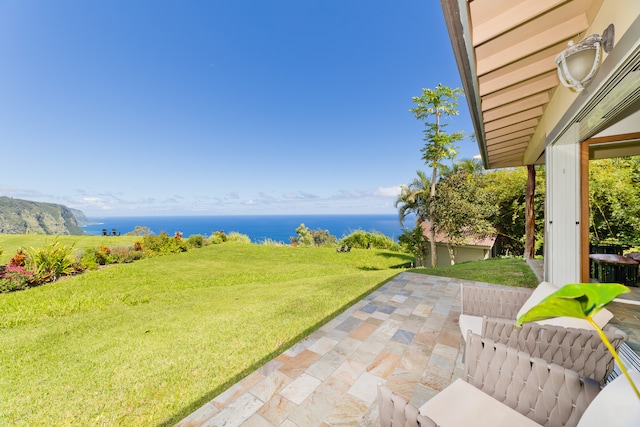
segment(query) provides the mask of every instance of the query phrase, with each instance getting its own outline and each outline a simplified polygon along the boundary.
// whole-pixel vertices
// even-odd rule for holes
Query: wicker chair
[[[380,415],[380,423],[381,427],[441,427],[428,417],[420,414],[418,409],[401,396],[392,392],[389,388],[379,383],[378,388],[378,395],[377,400],[379,405]]]
[[[381,427],[443,426],[484,425],[511,425],[576,426],[583,412],[600,391],[600,385],[595,381],[583,378],[576,372],[531,356],[527,353],[494,341],[474,334],[469,334],[467,344],[468,348],[465,357],[465,381],[457,380],[438,394],[419,409],[414,407],[382,385],[378,385],[378,398]]]
[[[483,320],[481,336],[525,352],[534,357],[542,358],[549,363],[553,363],[577,372],[582,376],[597,380],[602,387],[613,370],[615,365],[613,356],[602,341],[596,331],[530,323],[525,323],[519,328],[514,327],[514,321],[496,318],[489,318],[485,316]],[[612,325],[607,325],[604,329],[605,334],[615,349],[619,348],[621,344],[627,341],[628,337],[626,333]]]
[[[542,282],[536,289],[522,288],[494,285],[483,286],[465,283],[461,284],[461,314],[459,318],[459,323],[462,335],[465,339],[468,329],[477,334],[481,334],[482,317],[506,319],[511,320],[514,324],[520,313],[524,313],[538,302],[548,295],[559,289],[548,282]],[[570,327],[587,330],[593,330],[592,326],[585,320],[566,317],[557,317],[535,323],[555,326]],[[592,319],[603,329],[613,316],[611,312],[602,308]]]
[[[518,312],[533,293],[534,289],[518,287],[498,286],[479,286],[466,283],[461,284],[461,306],[463,314],[481,317],[483,316],[507,319],[516,319]]]

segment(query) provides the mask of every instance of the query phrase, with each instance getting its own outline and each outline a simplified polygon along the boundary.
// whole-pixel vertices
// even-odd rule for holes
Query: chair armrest
[[[513,320],[483,317],[481,336],[505,345],[527,353],[533,357],[544,359],[547,363],[554,363],[568,369],[575,371],[581,376],[593,378],[603,386],[614,368],[614,361],[613,357],[595,330],[579,329],[548,325],[541,325],[534,322],[523,324],[521,328],[516,328]],[[627,334],[612,325],[607,325],[603,331],[616,350],[628,338]]]
[[[401,396],[392,392],[389,388],[379,383],[377,394],[377,401],[379,406],[380,416],[380,427],[439,427],[435,422],[428,417],[420,414],[418,409]]]
[[[589,404],[600,391],[599,383],[587,378],[583,378],[576,372],[531,356],[527,353],[494,341],[471,333],[467,340],[465,367],[465,375],[467,382],[520,413],[542,425],[559,425],[575,427]]]
[[[518,312],[524,303],[533,294],[533,289],[517,287],[512,287],[495,285],[487,286],[482,286],[463,283],[461,286],[461,313],[476,316],[485,316],[499,318],[511,319],[515,320]]]

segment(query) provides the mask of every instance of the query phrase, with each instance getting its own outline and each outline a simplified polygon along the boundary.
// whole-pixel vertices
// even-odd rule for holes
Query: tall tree
[[[454,265],[456,261],[457,249],[471,239],[496,232],[489,219],[498,209],[487,193],[483,184],[481,170],[468,167],[474,163],[464,162],[453,168],[451,172],[443,176],[438,184],[438,191],[435,198],[434,211],[434,219],[431,225],[431,229],[444,234],[447,238],[447,246],[451,264]]]
[[[498,232],[502,253],[509,254],[523,255],[526,244],[526,221],[527,197],[526,192],[528,176],[527,169],[522,167],[487,171],[483,176],[483,183],[494,204],[498,205],[499,210],[490,220]],[[545,171],[544,166],[537,166],[536,171],[536,182],[535,187],[538,194],[533,204],[535,227],[534,252],[540,252],[544,239],[544,213]]]
[[[401,186],[401,191],[395,202],[395,207],[399,209],[399,218],[402,226],[410,213],[416,215],[416,223],[412,229],[405,228],[403,233],[398,239],[400,244],[412,252],[416,258],[416,266],[421,267],[425,267],[425,260],[428,259],[429,250],[427,245],[428,241],[420,224],[427,219],[429,204],[429,196],[431,184],[425,172],[421,171],[417,171],[417,176],[410,184]]]
[[[432,169],[431,185],[427,216],[432,223],[436,215],[434,202],[436,195],[436,187],[438,172],[444,166],[442,161],[454,159],[457,154],[455,143],[461,140],[464,136],[462,132],[456,132],[449,134],[443,130],[448,125],[441,120],[450,116],[458,115],[458,96],[463,96],[463,90],[459,88],[450,88],[439,83],[435,89],[422,89],[422,95],[411,99],[417,106],[409,110],[417,119],[425,122],[424,138],[425,144],[421,150],[425,164]],[[431,255],[432,267],[437,266],[437,256],[435,236],[435,230],[432,226],[429,238],[431,245]]]
[[[395,202],[395,207],[399,209],[399,219],[402,226],[406,218],[410,214],[415,214],[419,223],[427,219],[428,215],[429,192],[430,192],[431,183],[425,172],[421,171],[417,171],[417,176],[409,185],[401,185],[401,191]]]

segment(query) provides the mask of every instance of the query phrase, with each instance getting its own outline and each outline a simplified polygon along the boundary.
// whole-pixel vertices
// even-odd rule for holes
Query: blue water
[[[391,215],[290,215],[248,216],[175,216],[118,217],[88,218],[92,223],[83,228],[87,234],[96,235],[102,235],[104,229],[111,233],[112,229],[116,229],[117,233],[124,234],[133,230],[137,226],[148,226],[156,235],[165,230],[171,236],[177,231],[181,231],[185,237],[194,234],[209,236],[215,231],[223,231],[227,233],[235,231],[249,236],[252,242],[259,243],[268,238],[278,242],[290,243],[289,237],[296,235],[295,230],[302,222],[308,228],[314,230],[318,229],[329,230],[330,234],[340,238],[345,236],[356,230],[362,230],[370,232],[376,231],[384,234],[395,240],[402,233],[397,214]],[[412,227],[414,222],[408,218],[404,225]]]

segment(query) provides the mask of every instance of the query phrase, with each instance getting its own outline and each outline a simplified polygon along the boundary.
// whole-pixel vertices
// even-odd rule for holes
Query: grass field
[[[417,269],[411,271],[418,273],[450,277],[454,277],[462,279],[513,286],[534,287],[539,283],[537,278],[531,269],[522,259],[516,258],[493,258],[478,262],[472,262],[451,266],[440,267],[433,269],[429,268]]]
[[[379,251],[354,251],[344,254],[329,248],[300,248],[227,243],[179,254],[147,259],[131,264],[113,266],[21,292],[0,295],[0,425],[171,425],[245,375],[399,272],[391,267],[409,261],[408,255]]]
[[[410,261],[409,255],[385,251],[353,249],[350,253],[337,253],[333,248],[278,247],[227,242],[179,254],[147,259],[130,264],[116,265],[24,291],[0,296],[0,425],[94,426],[172,425],[246,375],[403,270],[396,268]],[[490,271],[494,276],[482,275],[484,281],[499,282],[529,279],[518,269],[527,268],[523,261],[493,260],[447,268],[446,275],[455,275],[456,268],[477,272]],[[5,236],[0,236],[0,244],[7,248]],[[509,261],[508,268],[498,268]],[[423,271],[435,273],[440,269]]]

